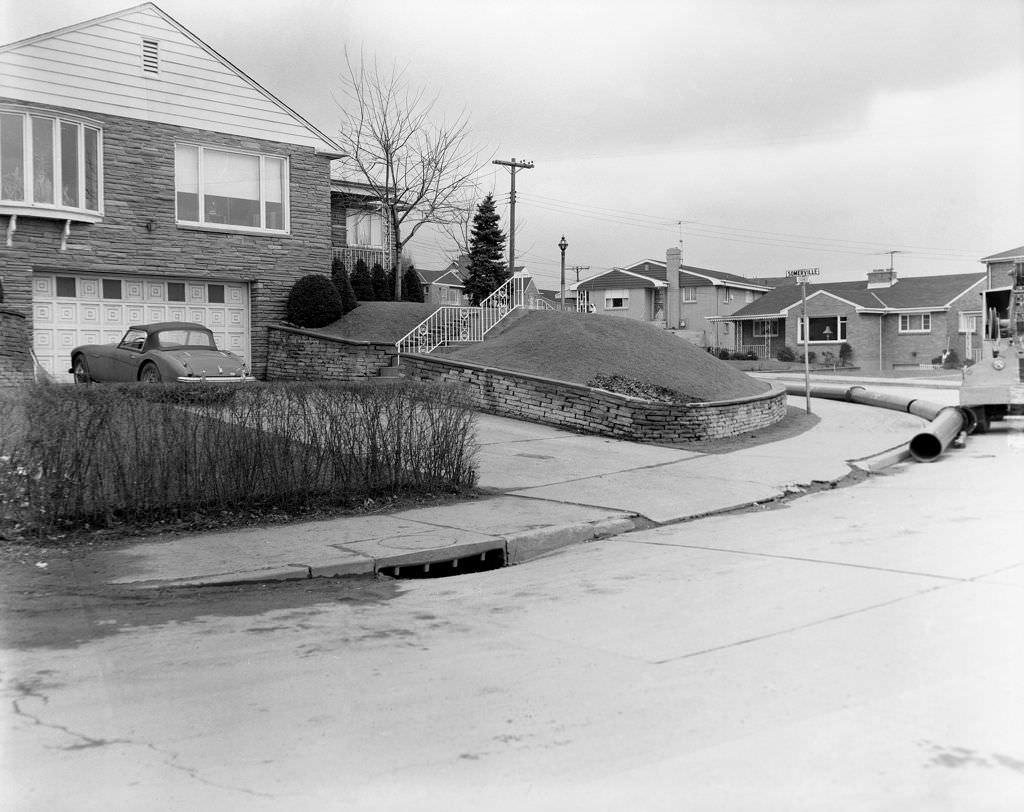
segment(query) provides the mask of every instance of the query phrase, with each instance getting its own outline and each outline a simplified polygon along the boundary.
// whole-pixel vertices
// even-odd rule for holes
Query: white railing
[[[484,336],[515,309],[524,307],[524,295],[526,280],[513,276],[475,307],[442,306],[398,341],[396,347],[399,356],[403,353],[414,353],[429,354],[439,347],[458,342],[481,342]]]

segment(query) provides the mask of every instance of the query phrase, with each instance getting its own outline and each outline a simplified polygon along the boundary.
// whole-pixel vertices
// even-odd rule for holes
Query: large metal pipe
[[[860,385],[851,386],[818,384],[810,388],[810,396],[819,398],[845,401],[905,412],[929,421],[924,430],[913,437],[909,445],[910,452],[916,461],[927,462],[936,460],[962,432],[969,433],[974,427],[974,415],[970,410],[949,406],[944,406],[919,399],[871,391]],[[807,391],[801,383],[784,383],[788,395],[803,395]]]

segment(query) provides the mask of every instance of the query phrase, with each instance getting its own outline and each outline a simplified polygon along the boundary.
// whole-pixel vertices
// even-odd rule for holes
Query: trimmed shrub
[[[361,302],[374,300],[374,295],[372,279],[366,263],[363,259],[358,259],[351,275],[350,280],[356,299]]]
[[[206,385],[30,386],[13,396],[0,394],[0,509],[0,537],[9,529],[38,533],[117,524],[215,517],[227,513],[358,504],[368,498],[458,491],[476,484],[475,415],[456,388],[403,382],[386,386],[324,382],[289,384]]]
[[[322,274],[311,274],[299,279],[291,289],[286,306],[287,320],[300,327],[319,328],[332,323],[341,317],[343,311],[341,295],[330,278]]]
[[[343,314],[350,312],[358,306],[358,303],[350,281],[349,276],[342,261],[336,256],[332,262],[332,267],[331,278],[341,297]]]
[[[393,300],[393,286],[389,291],[388,281],[388,277],[383,268],[378,262],[373,267],[371,274],[371,281],[374,299],[377,301],[389,301]]]
[[[843,342],[839,349],[838,355],[841,366],[847,366],[851,365],[854,353],[851,345],[847,342]]]
[[[728,349],[724,348],[719,348],[715,353],[717,357],[721,360],[728,360],[732,357],[732,353]]]
[[[790,346],[784,346],[778,350],[775,357],[781,362],[794,362],[796,359],[796,353]]]
[[[402,301],[424,303],[424,294],[422,284],[418,275],[415,270],[414,266],[410,265],[403,274],[402,291]]]

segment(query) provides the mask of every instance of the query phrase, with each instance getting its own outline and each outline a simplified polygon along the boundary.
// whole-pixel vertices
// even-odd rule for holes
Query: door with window
[[[979,333],[981,322],[981,311],[965,311],[960,313],[959,320],[959,332],[964,336],[965,348],[965,360],[980,361],[982,348],[979,339]]]

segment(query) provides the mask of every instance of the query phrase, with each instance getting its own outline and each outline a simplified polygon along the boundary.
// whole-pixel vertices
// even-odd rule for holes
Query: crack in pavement
[[[22,697],[11,701],[15,716],[31,722],[35,726],[59,732],[77,740],[73,743],[55,748],[64,751],[76,751],[121,744],[150,750],[158,755],[165,766],[183,773],[196,782],[215,788],[259,798],[276,799],[276,796],[241,787],[218,783],[200,775],[198,767],[191,767],[178,763],[179,754],[162,749],[151,743],[135,741],[130,739],[109,739],[93,737],[64,725],[44,721],[38,716],[23,709],[20,703],[26,699],[35,699],[48,706],[48,697],[38,692],[33,686],[23,683],[18,683],[11,687],[21,693]]]
[[[916,598],[945,587],[936,585],[927,589],[908,595],[841,613],[835,615],[748,638],[660,660],[650,661],[654,665],[663,665],[743,646],[800,631],[882,608]]]

